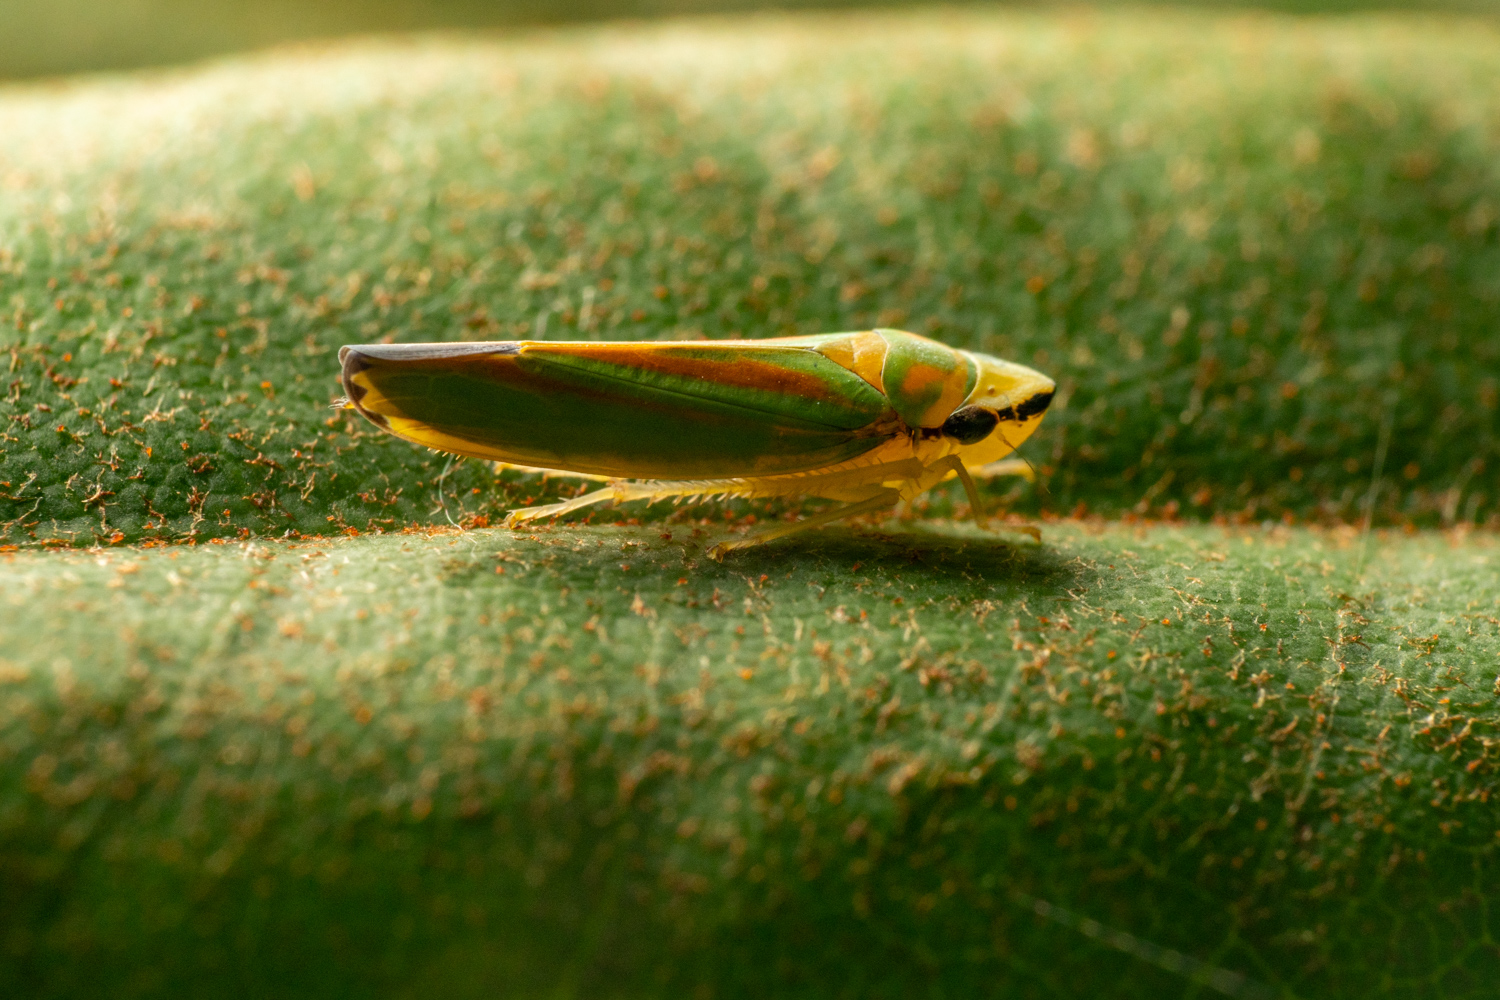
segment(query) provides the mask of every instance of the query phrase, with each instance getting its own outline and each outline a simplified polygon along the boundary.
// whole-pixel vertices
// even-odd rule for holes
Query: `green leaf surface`
[[[1362,539],[1350,532],[1052,526],[1044,546],[1006,543],[945,522],[843,532],[708,562],[699,531],[604,528],[466,532],[90,553],[12,553],[0,578],[0,714],[1,984],[29,995],[433,995],[664,996],[1194,996],[1194,978],[1229,977],[1240,996],[1485,996],[1500,969],[1487,915],[1495,896],[1499,551],[1492,536]]]

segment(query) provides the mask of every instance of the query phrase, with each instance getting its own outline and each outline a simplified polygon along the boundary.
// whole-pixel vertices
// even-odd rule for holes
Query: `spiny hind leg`
[[[560,503],[523,508],[511,511],[506,517],[503,523],[505,527],[515,527],[521,524],[547,518],[555,517],[602,502],[615,499],[616,492],[612,485]]]
[[[494,472],[513,471],[526,474],[539,475],[545,480],[550,478],[569,479],[577,479],[605,483],[612,482],[611,477],[602,475],[561,470],[549,469],[544,467],[523,465],[498,461],[486,462]]]
[[[669,498],[721,493],[731,494],[744,491],[742,480],[726,480],[634,482],[615,480],[605,487],[564,502],[514,510],[508,514],[504,523],[508,527],[542,519],[560,516],[592,505],[609,501],[617,504],[638,500],[656,501]]]
[[[893,505],[901,497],[898,489],[888,488],[867,499],[848,504],[796,522],[780,525],[743,539],[722,542],[709,549],[708,556],[720,562],[728,552],[751,547],[770,541],[824,525],[843,518],[873,511]]]

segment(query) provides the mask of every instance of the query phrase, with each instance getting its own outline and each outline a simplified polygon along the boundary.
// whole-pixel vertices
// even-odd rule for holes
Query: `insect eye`
[[[963,445],[973,444],[987,437],[998,422],[998,415],[993,411],[977,406],[969,406],[958,409],[950,415],[941,428],[943,435],[956,439]]]

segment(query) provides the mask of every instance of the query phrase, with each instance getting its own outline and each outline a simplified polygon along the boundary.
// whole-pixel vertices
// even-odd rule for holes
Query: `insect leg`
[[[512,527],[531,521],[560,516],[601,502],[612,501],[617,504],[638,500],[654,501],[673,496],[688,496],[722,492],[727,493],[744,492],[744,480],[715,480],[672,482],[634,482],[607,479],[608,486],[561,503],[519,509],[509,512],[503,525]],[[596,476],[587,476],[582,478],[603,479]]]
[[[1035,480],[1035,471],[1027,462],[1021,459],[1004,459],[983,465],[971,470],[972,475],[978,478],[990,478],[1009,475],[1016,475],[1031,481]]]
[[[600,482],[612,482],[611,477],[602,475],[561,470],[557,470],[498,461],[492,461],[488,463],[495,472],[507,470],[540,475],[545,479],[550,478],[579,479]]]
[[[880,509],[894,504],[901,494],[898,489],[888,488],[867,499],[836,508],[794,523],[781,525],[743,539],[721,542],[709,550],[708,556],[720,562],[728,552],[750,547],[816,527],[847,517]]]
[[[562,515],[581,508],[616,498],[618,491],[612,486],[585,494],[565,502],[519,509],[510,512],[503,523],[505,527],[514,527],[527,522]]]
[[[963,484],[974,512],[977,523],[982,527],[987,527],[987,522],[982,510],[976,488],[969,473],[957,456],[948,456],[935,462],[931,468],[951,468]],[[1031,536],[1037,542],[1041,541],[1041,530],[1034,526],[1027,525],[1023,526],[1015,526],[1010,529]]]
[[[949,455],[933,464],[937,467],[947,466],[952,469],[960,480],[964,488],[977,524],[982,528],[987,527],[987,522],[976,486],[967,469],[957,455]]]

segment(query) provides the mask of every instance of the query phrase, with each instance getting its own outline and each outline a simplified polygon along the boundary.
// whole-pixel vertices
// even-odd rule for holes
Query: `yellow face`
[[[964,352],[979,368],[974,389],[943,426],[944,436],[957,443],[955,450],[966,466],[975,467],[995,461],[1011,453],[1036,430],[1053,398],[1056,386],[1053,380],[1028,367],[977,353]]]

